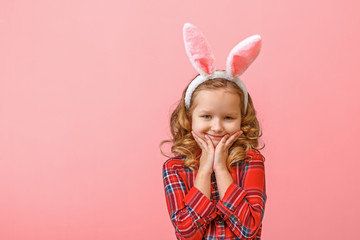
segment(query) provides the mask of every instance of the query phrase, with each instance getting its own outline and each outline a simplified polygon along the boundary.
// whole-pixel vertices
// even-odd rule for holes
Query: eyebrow
[[[206,110],[199,110],[199,114],[205,114],[212,113],[212,111]],[[226,113],[225,115],[238,115],[238,112],[228,112],[230,113]]]

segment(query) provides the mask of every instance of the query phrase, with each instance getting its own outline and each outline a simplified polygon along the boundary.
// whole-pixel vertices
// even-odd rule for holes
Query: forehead
[[[228,89],[220,88],[221,89],[202,90],[197,93],[193,100],[194,107],[193,110],[196,111],[209,111],[240,112],[241,110],[240,96],[235,92]]]

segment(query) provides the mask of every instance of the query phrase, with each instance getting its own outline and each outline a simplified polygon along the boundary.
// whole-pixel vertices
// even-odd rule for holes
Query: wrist
[[[212,173],[212,170],[204,168],[199,167],[197,175],[202,175],[204,177],[210,177]]]
[[[226,165],[220,165],[222,166],[218,166],[215,168],[214,166],[214,170],[215,174],[229,173],[227,172],[229,172]]]

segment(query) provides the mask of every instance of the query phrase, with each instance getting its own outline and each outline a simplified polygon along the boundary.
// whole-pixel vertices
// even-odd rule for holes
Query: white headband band
[[[190,108],[191,97],[194,91],[199,85],[208,80],[218,78],[222,78],[236,83],[240,87],[244,94],[244,110],[247,111],[248,97],[248,92],[243,82],[239,77],[249,66],[259,54],[261,46],[261,37],[258,35],[251,36],[242,41],[232,49],[227,59],[226,66],[226,71],[215,70],[214,63],[214,56],[206,39],[202,33],[193,25],[189,23],[185,23],[183,29],[183,33],[185,48],[188,56],[194,68],[201,74],[194,79],[189,85],[185,95],[185,107]]]

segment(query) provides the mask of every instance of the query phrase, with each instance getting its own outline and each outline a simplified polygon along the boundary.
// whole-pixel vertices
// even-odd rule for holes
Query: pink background
[[[182,39],[182,26],[187,21],[198,26],[207,37],[215,53],[218,69],[224,69],[227,55],[232,47],[247,36],[258,33],[263,37],[262,52],[242,77],[253,98],[264,133],[266,163],[267,201],[263,226],[263,239],[355,239],[360,206],[358,139],[360,132],[360,83],[360,31],[360,3],[354,0],[300,1],[277,0],[273,1],[213,1],[205,0],[167,1],[109,1],[70,0],[54,1],[22,1],[0,0],[0,239],[8,240],[153,239],[175,239],[174,231],[167,212],[163,187],[161,168],[166,158],[159,153],[158,143],[169,136],[168,119],[185,86],[195,74],[184,50]]]

